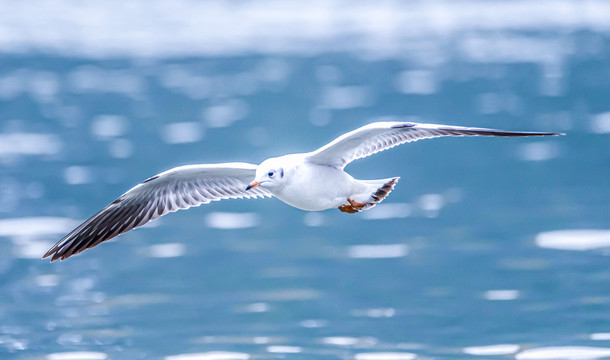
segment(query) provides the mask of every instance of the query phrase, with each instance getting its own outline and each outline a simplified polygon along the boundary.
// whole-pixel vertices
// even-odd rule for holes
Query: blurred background
[[[327,1],[104,1],[0,1],[0,359],[163,359],[167,360],[262,359],[356,359],[509,358],[526,359],[609,358],[610,354],[610,2],[589,0]],[[222,201],[168,216],[61,263],[40,260],[42,254],[72,228],[142,180],[177,165],[234,161],[258,163],[270,156],[313,150],[349,130],[386,117],[414,121],[532,131],[562,131],[568,136],[536,139],[447,138],[415,142],[350,164],[347,171],[362,179],[402,176],[394,192],[377,208],[352,216],[333,210],[311,214],[287,206],[275,199]]]

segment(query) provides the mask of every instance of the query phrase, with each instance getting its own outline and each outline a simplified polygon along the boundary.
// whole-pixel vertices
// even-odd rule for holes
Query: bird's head
[[[249,190],[256,187],[260,186],[265,188],[272,189],[277,188],[283,185],[285,180],[285,174],[284,167],[281,162],[278,158],[274,158],[263,161],[258,167],[256,171],[255,178],[247,187],[246,190]]]

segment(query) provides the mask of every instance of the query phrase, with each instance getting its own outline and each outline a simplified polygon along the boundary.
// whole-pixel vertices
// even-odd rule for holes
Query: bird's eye
[[[274,171],[269,171],[268,173],[268,177],[270,177],[270,178],[274,176]]]

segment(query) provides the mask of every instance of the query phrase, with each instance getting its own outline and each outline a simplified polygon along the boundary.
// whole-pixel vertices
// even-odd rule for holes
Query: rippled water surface
[[[593,359],[610,357],[610,4],[605,1],[507,1],[313,2],[309,5],[267,1],[257,5],[235,1],[73,2],[64,0],[0,3],[0,359],[198,359],[438,359],[442,358]],[[361,179],[402,177],[392,194],[377,208],[353,216],[333,210],[309,214],[275,200],[228,200],[173,214],[67,260],[50,264],[40,256],[73,227],[138,182],[174,166],[195,163],[238,161],[258,163],[270,156],[314,150],[343,133],[370,122],[390,117],[413,121],[567,133],[564,137],[526,139],[448,138],[414,142],[348,165],[348,172]]]

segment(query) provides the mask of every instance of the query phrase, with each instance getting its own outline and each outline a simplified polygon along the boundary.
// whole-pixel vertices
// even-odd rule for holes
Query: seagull
[[[169,213],[223,199],[275,197],[289,205],[307,211],[319,211],[336,208],[345,213],[355,213],[369,209],[384,200],[394,188],[399,177],[375,180],[357,180],[344,171],[345,166],[354,160],[366,157],[401,144],[429,138],[452,136],[491,136],[508,137],[555,136],[564,134],[548,132],[524,132],[408,122],[385,121],[369,124],[342,135],[326,145],[312,152],[293,154],[270,158],[257,165],[241,162],[179,166],[148,178],[122,195],[70,232],[45,253],[43,258],[51,257],[51,262],[65,259]]]

